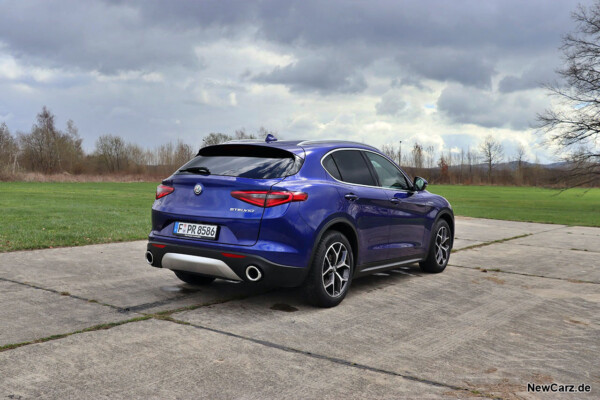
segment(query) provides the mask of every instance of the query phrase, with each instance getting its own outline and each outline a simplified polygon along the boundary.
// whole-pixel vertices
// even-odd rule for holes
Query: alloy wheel
[[[339,242],[334,242],[326,251],[322,267],[322,278],[323,286],[328,295],[332,297],[338,297],[343,294],[347,286],[350,275],[351,268],[349,264],[348,250],[345,245]]]
[[[443,266],[447,261],[449,257],[450,245],[450,238],[447,227],[441,226],[436,235],[435,244],[435,258],[438,265]]]

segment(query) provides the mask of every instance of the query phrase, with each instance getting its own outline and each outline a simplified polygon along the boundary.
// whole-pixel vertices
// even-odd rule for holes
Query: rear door
[[[223,145],[207,147],[201,150],[199,154],[163,183],[173,187],[173,193],[156,201],[154,208],[160,212],[160,218],[164,219],[160,234],[189,240],[214,241],[225,244],[252,245],[257,241],[264,208],[241,200],[232,196],[232,192],[245,191],[263,193],[270,190],[272,186],[298,170],[301,160],[293,154],[282,149],[253,145]],[[174,232],[178,222],[211,225],[217,225],[217,239],[203,239],[186,237]],[[289,203],[277,207],[288,208]]]
[[[416,256],[420,256],[423,251],[426,217],[431,207],[426,205],[426,202],[418,192],[413,192],[404,174],[391,162],[384,157],[376,153],[366,151],[365,154],[376,173],[379,181],[388,198],[388,209],[390,229],[389,234],[389,259],[395,259]]]
[[[358,264],[365,264],[385,260],[387,256],[387,243],[389,236],[388,213],[388,206],[389,200],[384,190],[378,186],[364,158],[359,150],[338,150],[325,157],[323,164],[333,177],[343,183],[337,186],[339,192],[346,200],[348,206],[347,211],[355,220],[359,236],[359,257]]]

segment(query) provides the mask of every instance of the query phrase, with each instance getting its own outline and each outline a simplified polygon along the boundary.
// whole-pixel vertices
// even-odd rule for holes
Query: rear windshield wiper
[[[191,167],[179,170],[178,172],[187,172],[205,175],[210,175],[210,171],[207,167],[201,166],[199,167]]]

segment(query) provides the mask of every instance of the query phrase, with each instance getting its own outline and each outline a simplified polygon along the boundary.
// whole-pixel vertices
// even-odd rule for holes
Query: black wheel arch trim
[[[359,251],[358,247],[359,237],[358,233],[349,218],[344,217],[340,216],[341,217],[336,217],[326,222],[321,228],[314,241],[313,246],[309,260],[309,263],[307,267],[311,266],[319,243],[324,235],[332,226],[337,224],[342,223],[352,230],[355,236],[356,240],[356,245],[352,242],[351,238],[347,238],[350,243],[352,247],[354,258],[354,262],[355,266],[358,259]]]
[[[446,215],[450,217],[451,221],[451,227],[450,225],[452,243],[454,242],[455,230],[455,223],[453,211],[449,208],[442,208],[438,213],[431,227],[431,231],[429,240],[428,245],[429,246],[433,237],[434,233],[434,227],[441,218]]]

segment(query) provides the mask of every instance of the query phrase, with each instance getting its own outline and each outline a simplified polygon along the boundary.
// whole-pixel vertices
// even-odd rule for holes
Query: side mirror
[[[414,179],[413,186],[416,191],[421,191],[425,190],[428,184],[428,182],[423,178],[416,176]]]

